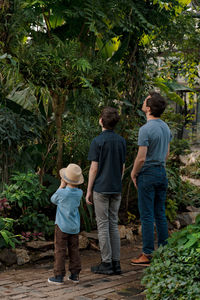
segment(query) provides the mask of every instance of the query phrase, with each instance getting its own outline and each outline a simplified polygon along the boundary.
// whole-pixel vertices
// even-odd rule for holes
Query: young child
[[[64,284],[64,277],[66,274],[65,265],[66,249],[68,246],[69,264],[69,270],[71,274],[68,279],[75,283],[79,283],[79,274],[81,270],[81,264],[79,252],[79,239],[78,234],[80,230],[80,217],[78,208],[82,197],[83,193],[81,189],[76,187],[84,182],[81,168],[75,164],[69,164],[67,168],[63,168],[59,171],[61,178],[61,183],[57,191],[53,194],[51,198],[51,202],[58,206],[57,207],[55,226],[54,253],[54,277],[48,278],[48,283],[59,284]]]

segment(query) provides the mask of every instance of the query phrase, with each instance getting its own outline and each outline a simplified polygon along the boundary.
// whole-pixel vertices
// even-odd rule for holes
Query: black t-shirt
[[[101,134],[93,139],[91,143],[89,152],[88,156],[88,160],[98,162],[98,170],[96,178],[94,183],[93,190],[100,193],[110,194],[114,194],[121,193],[122,187],[122,178],[121,180],[122,175],[123,165],[125,163],[126,149],[126,143],[124,138],[117,134],[112,130],[104,130]]]

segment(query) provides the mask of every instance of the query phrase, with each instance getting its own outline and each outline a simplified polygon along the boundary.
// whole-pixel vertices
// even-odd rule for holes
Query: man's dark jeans
[[[79,273],[81,269],[81,264],[79,252],[79,238],[78,234],[69,234],[62,232],[58,226],[59,225],[55,225],[54,249],[54,274],[55,276],[60,275],[64,276],[66,275],[65,264],[66,253],[66,249],[68,246],[69,264],[69,271],[73,274],[79,274]]]
[[[143,249],[143,253],[147,254],[151,254],[154,250],[154,222],[155,220],[158,239],[158,246],[167,244],[166,240],[168,237],[168,230],[167,221],[165,213],[165,204],[167,188],[168,180],[167,180],[165,168],[161,166],[152,166],[143,171],[140,172],[137,179],[138,191],[138,205],[139,209],[142,228]]]

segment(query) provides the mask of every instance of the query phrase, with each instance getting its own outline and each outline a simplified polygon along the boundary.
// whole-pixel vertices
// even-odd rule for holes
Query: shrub
[[[15,244],[17,243],[21,243],[16,239],[21,235],[15,235],[13,232],[13,225],[15,221],[16,220],[14,220],[10,218],[4,218],[0,217],[0,248],[9,247],[15,248]]]
[[[200,206],[200,188],[195,186],[188,182],[189,181],[184,182],[181,178],[180,170],[178,165],[174,163],[172,165],[171,161],[167,166],[168,184],[167,198],[166,205],[166,213],[169,220],[172,221],[176,216],[176,212],[179,211],[185,210],[186,206],[191,205],[198,207]]]
[[[198,300],[200,293],[200,216],[196,218],[196,223],[187,227],[180,231],[173,234],[169,239],[169,243],[164,247],[160,247],[154,254],[150,267],[145,270],[145,275],[142,281],[146,286],[146,293],[147,299],[154,300]]]
[[[178,160],[179,155],[184,155],[186,151],[189,151],[190,150],[190,146],[188,140],[184,139],[175,139],[177,138],[173,139],[170,145],[170,152],[172,156],[173,154],[174,159]]]
[[[16,163],[21,155],[22,150],[31,145],[35,143],[35,140],[40,138],[43,125],[42,117],[28,113],[24,110],[19,114],[12,111],[11,109],[4,107],[0,103],[0,172],[1,176],[0,181],[0,185],[4,183],[8,183],[10,175],[10,170],[16,167]],[[20,165],[23,169],[24,164]],[[13,103],[13,109],[15,106]]]
[[[11,176],[11,185],[5,185],[5,190],[1,194],[1,196],[6,198],[12,208],[9,211],[9,215],[13,218],[18,220],[17,224],[19,232],[23,231],[42,232],[48,236],[53,233],[54,222],[49,220],[48,216],[43,212],[47,209],[49,205],[48,196],[48,192],[46,188],[40,184],[39,179],[37,174],[31,172],[25,173],[21,173],[17,172],[16,174]]]
[[[178,207],[176,201],[175,201],[171,199],[167,199],[166,204],[166,215],[167,219],[171,222],[173,222],[177,214],[177,211]]]
[[[24,212],[28,207],[32,208],[33,210],[37,210],[41,207],[45,206],[49,204],[48,199],[48,193],[46,188],[39,183],[39,180],[38,175],[32,172],[24,173],[16,172],[15,174],[11,176],[11,184],[9,185],[4,185],[4,192],[1,194],[4,196],[9,200],[9,203],[13,206],[14,204],[17,209],[19,209],[18,208]]]
[[[95,226],[95,220],[94,215],[93,208],[92,206],[87,204],[85,198],[86,197],[82,197],[80,204],[79,210],[80,214],[81,221],[82,224],[81,229],[83,229],[87,232],[90,232]]]
[[[181,169],[181,174],[188,176],[191,178],[198,179],[200,179],[200,155],[197,159],[196,163],[189,165],[188,165],[185,167]]]

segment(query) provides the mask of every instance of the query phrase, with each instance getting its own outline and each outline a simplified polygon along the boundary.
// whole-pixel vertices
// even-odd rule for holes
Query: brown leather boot
[[[151,255],[147,255],[143,253],[138,257],[139,258],[133,259],[131,260],[131,264],[134,265],[139,265],[148,266],[150,265],[151,257],[152,259]]]

